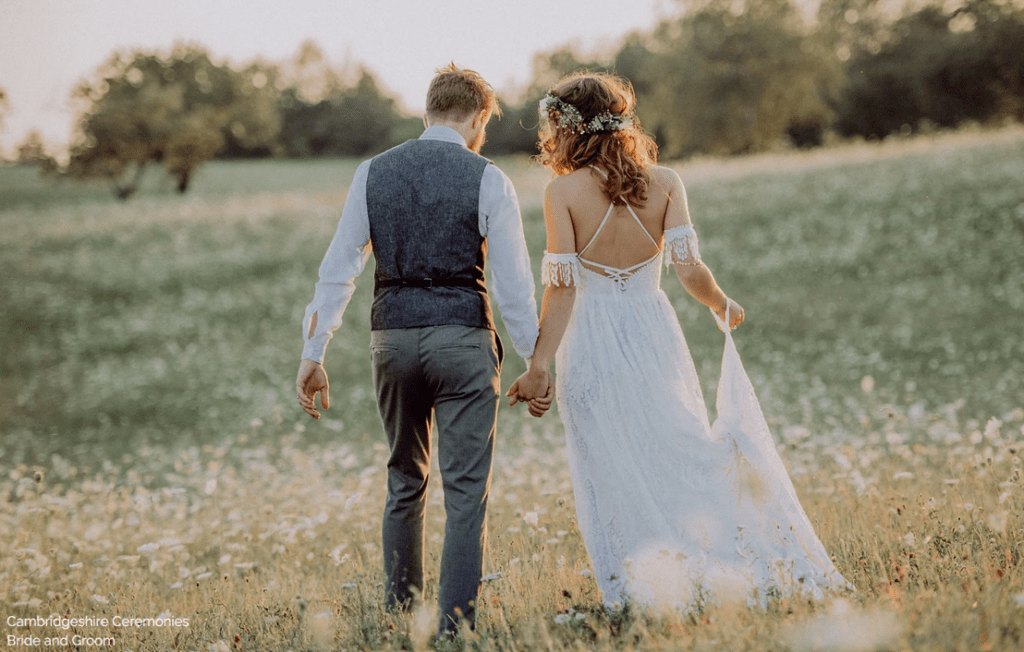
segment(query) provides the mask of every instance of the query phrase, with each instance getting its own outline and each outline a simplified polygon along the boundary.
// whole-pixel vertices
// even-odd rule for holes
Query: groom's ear
[[[485,109],[480,111],[475,114],[471,123],[471,128],[475,129],[479,127],[482,128],[486,126],[491,116],[490,112]]]

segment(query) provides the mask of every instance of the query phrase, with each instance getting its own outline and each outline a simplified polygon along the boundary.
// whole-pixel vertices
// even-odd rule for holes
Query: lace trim
[[[541,276],[542,284],[557,287],[569,287],[578,285],[580,270],[580,266],[577,254],[573,253],[567,254],[561,254],[549,253],[545,251],[542,261],[541,270]]]
[[[697,235],[692,225],[682,225],[665,230],[665,247],[670,254],[664,258],[666,267],[673,264],[697,265],[701,263]]]

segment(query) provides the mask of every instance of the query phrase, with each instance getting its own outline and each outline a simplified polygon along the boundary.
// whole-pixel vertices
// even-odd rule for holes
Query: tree
[[[157,162],[176,179],[179,192],[185,192],[196,167],[213,157],[225,144],[227,135],[248,146],[269,142],[277,135],[280,124],[272,103],[265,72],[257,66],[238,73],[228,66],[213,63],[205,50],[195,46],[179,46],[166,57],[152,53],[115,54],[98,70],[96,79],[80,83],[72,96],[84,105],[78,123],[79,135],[71,150],[67,173],[76,177],[102,177],[110,180],[118,197],[124,199],[135,193],[146,164]]]
[[[420,119],[403,117],[397,110],[394,100],[383,93],[372,73],[362,68],[354,85],[346,88],[339,83],[329,87],[328,95],[316,101],[297,87],[288,87],[283,92],[280,100],[282,121],[281,141],[284,152],[291,157],[348,156],[365,156],[407,139],[417,133],[421,124]]]
[[[304,102],[313,104],[337,95],[345,86],[344,79],[347,75],[333,65],[317,43],[311,40],[305,40],[291,60],[284,65],[282,73],[282,87],[294,89],[297,98]]]
[[[2,132],[4,128],[4,121],[5,115],[9,110],[9,104],[5,90],[0,86],[0,132]],[[2,156],[2,152],[0,152],[0,156]]]
[[[660,136],[664,153],[669,156],[684,156],[694,153],[737,154],[764,150],[792,139],[794,133],[822,134],[831,118],[830,97],[837,92],[842,79],[834,56],[829,56],[789,0],[706,0],[688,3],[689,10],[677,19],[664,21],[655,29],[649,50],[654,54],[652,63],[639,70],[644,90],[640,103],[647,108],[646,126]],[[643,55],[633,43],[634,56]]]
[[[500,118],[492,117],[487,128],[486,142],[482,151],[487,156],[517,154],[536,154],[537,150],[539,119],[538,108],[539,97],[527,96],[517,106],[498,98],[503,113]]]
[[[536,103],[558,80],[572,73],[585,70],[592,72],[607,72],[611,69],[608,64],[599,60],[582,58],[579,52],[571,46],[565,46],[548,52],[534,55],[532,64],[533,80],[526,94]]]
[[[42,136],[38,130],[32,130],[28,134],[23,142],[18,146],[17,151],[16,159],[18,163],[25,164],[39,163],[45,161],[48,157],[45,151],[45,145]]]
[[[278,66],[256,59],[237,72],[241,79],[241,92],[245,99],[236,105],[232,122],[223,133],[225,143],[217,154],[217,158],[261,158],[278,155],[282,150],[279,138],[282,126],[280,104],[282,81]]]
[[[836,127],[840,134],[882,138],[897,131],[916,130],[925,122],[952,129],[966,121],[991,122],[1006,118],[1024,120],[1024,50],[1019,46],[1024,40],[1024,6],[1005,0],[962,0],[958,3],[930,4],[908,12],[890,25],[887,39],[873,47],[855,51],[849,67],[847,91],[840,106]]]
[[[537,154],[539,120],[538,103],[541,98],[560,78],[579,70],[608,71],[610,66],[599,61],[583,59],[574,48],[567,46],[549,52],[536,54],[533,58],[533,81],[522,94],[522,99],[518,104],[501,100],[502,114],[500,119],[492,119],[487,130],[487,139],[483,152],[488,155],[523,154]]]

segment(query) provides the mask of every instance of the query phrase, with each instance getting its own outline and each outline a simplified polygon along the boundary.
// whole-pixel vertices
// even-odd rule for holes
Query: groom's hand
[[[299,368],[296,384],[296,389],[299,402],[303,409],[315,419],[320,419],[320,412],[316,409],[314,400],[316,393],[320,392],[320,401],[323,409],[329,409],[329,384],[326,372],[321,364],[307,359],[302,359]]]

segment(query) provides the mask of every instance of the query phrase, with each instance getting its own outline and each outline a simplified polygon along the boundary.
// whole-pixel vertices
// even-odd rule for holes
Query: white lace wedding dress
[[[699,261],[696,234],[689,224],[665,232],[665,248],[648,260],[623,271],[582,258],[611,215],[611,206],[596,234],[579,254],[544,254],[541,277],[545,284],[576,286],[573,314],[556,357],[556,397],[565,429],[579,525],[604,604],[613,610],[630,602],[645,606],[698,609],[709,602],[744,601],[751,607],[777,595],[823,596],[824,590],[841,590],[849,587],[828,556],[799,503],[728,332],[718,404],[719,418],[711,426],[696,371],[674,309],[660,287],[661,259],[667,250],[670,264]],[[629,213],[651,238],[631,207]]]

